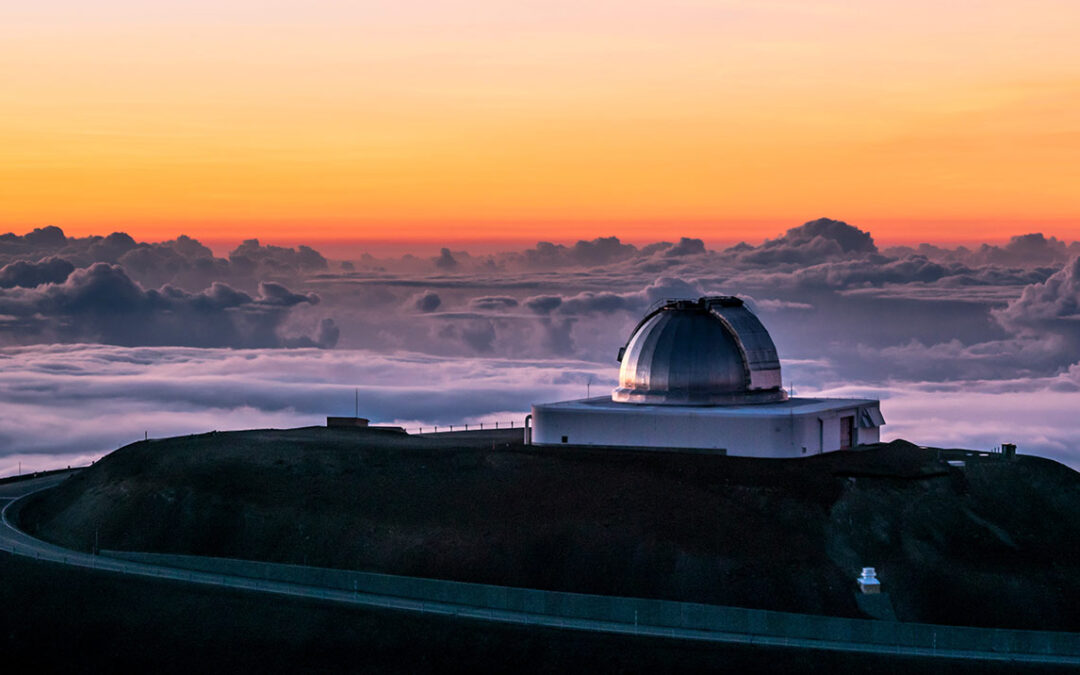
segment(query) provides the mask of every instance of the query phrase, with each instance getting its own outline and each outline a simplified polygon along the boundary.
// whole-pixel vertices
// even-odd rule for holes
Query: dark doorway
[[[840,449],[850,449],[854,445],[855,428],[854,423],[855,419],[854,416],[846,416],[840,418]]]

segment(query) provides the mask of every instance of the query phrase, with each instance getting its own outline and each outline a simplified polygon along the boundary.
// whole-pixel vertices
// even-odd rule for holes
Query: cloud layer
[[[0,475],[13,473],[19,460],[28,471],[55,468],[102,454],[147,433],[155,437],[228,429],[305,426],[325,423],[325,416],[352,414],[356,391],[362,414],[378,422],[410,426],[492,421],[521,423],[532,402],[584,396],[587,382],[613,384],[612,373],[593,364],[573,361],[481,359],[438,359],[418,354],[384,355],[361,351],[302,349],[229,350],[164,347],[127,348],[97,345],[54,345],[0,349],[0,445]]]
[[[647,308],[668,298],[730,293],[745,297],[771,331],[785,364],[785,381],[806,392],[858,388],[883,392],[891,430],[917,440],[983,446],[1005,430],[981,411],[1057,409],[1072,397],[1080,351],[1080,246],[1035,233],[1019,235],[1002,245],[949,249],[928,245],[880,249],[870,233],[842,221],[818,218],[763,242],[712,251],[699,239],[636,246],[608,236],[567,245],[544,242],[523,250],[481,255],[446,248],[438,255],[338,260],[305,246],[286,248],[247,241],[222,258],[188,236],[157,243],[138,242],[124,233],[72,239],[55,227],[0,236],[0,335],[5,367],[23,378],[5,403],[39,414],[27,392],[61,383],[55,393],[66,415],[98,401],[67,393],[76,383],[125,382],[114,389],[85,387],[108,404],[124,386],[139,393],[133,425],[190,430],[236,425],[317,422],[332,405],[322,393],[359,384],[377,418],[433,421],[526,409],[532,401],[569,395],[585,381],[615,381],[615,354]],[[1062,414],[1011,420],[1024,434],[1011,440],[1066,457],[1073,439]],[[35,452],[50,447],[73,452],[75,440],[42,444],[12,427],[0,453]],[[951,426],[938,414],[920,435],[921,420],[949,387]],[[115,438],[87,423],[79,429],[99,450]],[[180,386],[189,376],[183,363],[196,363],[206,379],[197,388]],[[104,408],[99,412],[117,429],[128,428]],[[67,371],[83,373],[65,382],[55,379]],[[1051,426],[1038,432],[1029,419]],[[122,376],[107,364],[124,364]],[[234,376],[213,376],[237,367]]]
[[[287,340],[278,333],[290,308],[302,303],[315,304],[319,300],[316,294],[298,294],[275,282],[260,282],[258,295],[253,296],[216,281],[205,291],[192,293],[167,285],[157,290],[146,290],[130,278],[121,266],[95,262],[90,267],[73,270],[62,282],[43,283],[30,288],[14,288],[0,293],[0,329],[42,342],[96,342],[119,345],[175,345],[205,347],[229,346],[250,348],[283,346]],[[318,339],[327,342],[319,346],[332,347],[337,333],[322,325]]]
[[[583,397],[588,385],[594,395],[615,385],[615,369],[610,365],[571,360],[441,359],[419,354],[388,355],[348,350],[231,350],[164,347],[126,348],[96,345],[55,345],[0,349],[0,405],[7,413],[0,421],[0,475],[13,474],[20,461],[25,471],[60,467],[95,458],[146,433],[155,437],[228,429],[288,427],[324,424],[326,415],[351,415],[357,391],[361,413],[377,422],[410,427],[499,421],[521,424],[532,403]],[[1050,456],[1080,468],[1080,431],[1073,422],[1080,403],[1080,366],[1055,377],[1010,381],[894,382],[884,386],[850,383],[820,390],[803,390],[799,395],[880,396],[887,417],[886,438],[904,437],[932,445],[989,448],[1004,442],[1019,442],[1022,451]],[[827,373],[830,365],[822,361],[784,364],[789,374]]]

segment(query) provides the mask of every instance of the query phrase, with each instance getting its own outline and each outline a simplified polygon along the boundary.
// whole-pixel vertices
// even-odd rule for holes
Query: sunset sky
[[[247,0],[219,1],[45,0],[0,8],[0,233],[54,224],[75,236],[123,229],[142,239],[169,239],[182,232],[210,241],[257,236],[269,241],[389,240],[429,242],[549,239],[560,241],[614,233],[630,241],[694,235],[710,241],[761,240],[811,218],[828,216],[853,222],[884,242],[1000,240],[1030,230],[1080,239],[1080,4],[1073,0],[812,2],[699,0],[382,2]]]

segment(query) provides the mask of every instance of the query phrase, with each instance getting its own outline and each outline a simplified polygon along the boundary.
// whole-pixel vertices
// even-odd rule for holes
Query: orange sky
[[[823,214],[870,229],[880,241],[972,241],[1037,230],[1068,239],[1080,239],[1080,4],[1071,0],[804,2],[490,0],[377,2],[253,0],[218,1],[47,0],[0,13],[0,232],[56,223],[72,235],[123,229],[142,239],[170,238],[182,232],[204,239],[444,241],[570,239],[613,233],[632,241],[697,235],[711,241],[758,240]]]

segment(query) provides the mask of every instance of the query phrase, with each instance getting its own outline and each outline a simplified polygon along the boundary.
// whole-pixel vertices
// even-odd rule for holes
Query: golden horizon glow
[[[548,2],[361,3],[234,0],[225,8],[205,0],[144,4],[108,0],[93,8],[68,0],[0,11],[4,64],[0,76],[0,230],[22,231],[53,223],[74,236],[122,229],[141,239],[167,239],[183,232],[200,239],[469,241],[494,240],[569,240],[615,234],[628,241],[696,236],[711,241],[759,241],[820,215],[850,221],[884,242],[1001,240],[1024,231],[1080,239],[1080,52],[1080,5],[1069,2],[876,2]]]

